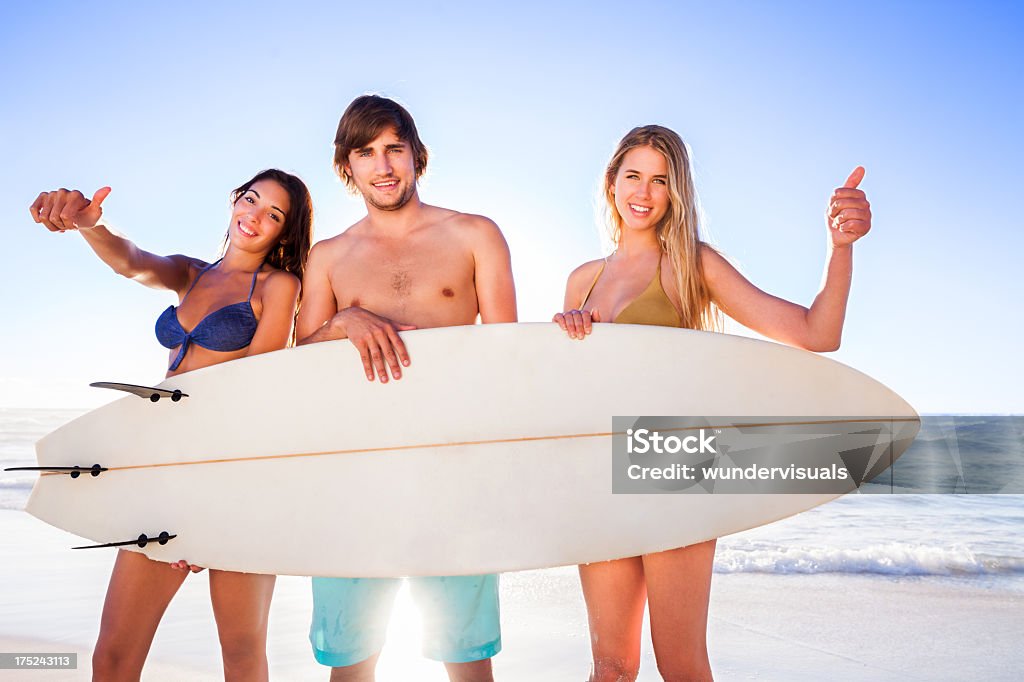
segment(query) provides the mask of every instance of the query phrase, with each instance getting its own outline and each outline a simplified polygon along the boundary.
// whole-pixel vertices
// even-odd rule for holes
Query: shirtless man
[[[368,215],[338,236],[317,243],[311,251],[303,283],[303,299],[297,322],[299,345],[346,337],[359,349],[368,381],[400,379],[410,360],[398,332],[411,329],[474,324],[478,315],[483,323],[516,322],[517,314],[509,251],[500,230],[491,220],[421,203],[416,183],[427,167],[427,151],[407,110],[391,100],[373,95],[356,98],[342,116],[335,141],[334,167],[349,189],[363,196]],[[501,649],[496,575],[411,579],[413,597],[427,610],[424,637],[425,656],[445,663],[451,681],[492,680],[490,658]],[[332,668],[331,681],[373,680],[376,662],[384,640],[388,617],[399,580],[313,578],[314,611],[310,637],[317,661]]]

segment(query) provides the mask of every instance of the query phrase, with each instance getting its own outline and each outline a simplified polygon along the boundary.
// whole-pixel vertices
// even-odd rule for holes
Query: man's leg
[[[424,656],[445,662],[450,679],[454,682],[488,682],[492,679],[490,658],[501,650],[497,575],[410,578],[412,595],[424,616]]]
[[[491,659],[489,658],[483,660],[460,663],[454,663],[446,662],[445,667],[449,677],[450,682],[493,682],[493,677]]]
[[[329,682],[375,682],[375,668],[380,653],[375,653],[367,659],[355,664],[342,667],[332,667]]]
[[[399,579],[349,578],[314,578],[312,580],[313,602],[313,616],[310,635],[314,656],[319,663],[333,668],[330,678],[332,682],[372,681],[377,658],[384,643],[389,615],[400,583]]]

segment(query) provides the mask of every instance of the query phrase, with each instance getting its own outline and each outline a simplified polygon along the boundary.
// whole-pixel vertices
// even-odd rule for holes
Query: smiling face
[[[272,180],[263,179],[254,183],[234,202],[229,230],[229,236],[232,246],[251,252],[268,252],[274,248],[280,238],[285,226],[285,220],[291,206],[291,199],[284,187]]]
[[[388,127],[382,133],[365,145],[350,152],[344,169],[368,204],[377,209],[387,211],[398,210],[407,204],[416,194],[416,163],[409,143],[401,139],[394,127]]]
[[[668,184],[668,162],[662,153],[647,145],[630,149],[624,156],[611,188],[616,209],[622,221],[623,226],[632,229],[653,229],[659,225],[669,209],[670,199]]]

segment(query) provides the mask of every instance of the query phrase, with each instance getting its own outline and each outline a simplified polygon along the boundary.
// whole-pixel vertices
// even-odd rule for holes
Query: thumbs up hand
[[[99,221],[102,215],[102,203],[111,192],[111,187],[103,187],[96,191],[91,200],[87,200],[80,191],[63,189],[41,193],[30,207],[30,214],[35,222],[43,224],[49,231],[60,232],[94,227]]]
[[[871,229],[871,217],[870,205],[863,190],[857,189],[865,174],[865,168],[858,166],[851,173],[842,186],[833,191],[826,212],[826,219],[832,246],[838,248],[848,247]]]

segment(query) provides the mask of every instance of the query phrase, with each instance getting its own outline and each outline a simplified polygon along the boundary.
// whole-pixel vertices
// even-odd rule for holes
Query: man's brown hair
[[[410,145],[414,160],[417,180],[425,172],[428,159],[428,151],[419,137],[414,121],[408,111],[395,101],[376,95],[364,95],[357,98],[347,107],[340,120],[335,139],[334,168],[350,190],[356,190],[355,184],[345,168],[351,151],[365,147],[389,127],[394,127],[397,137]]]

